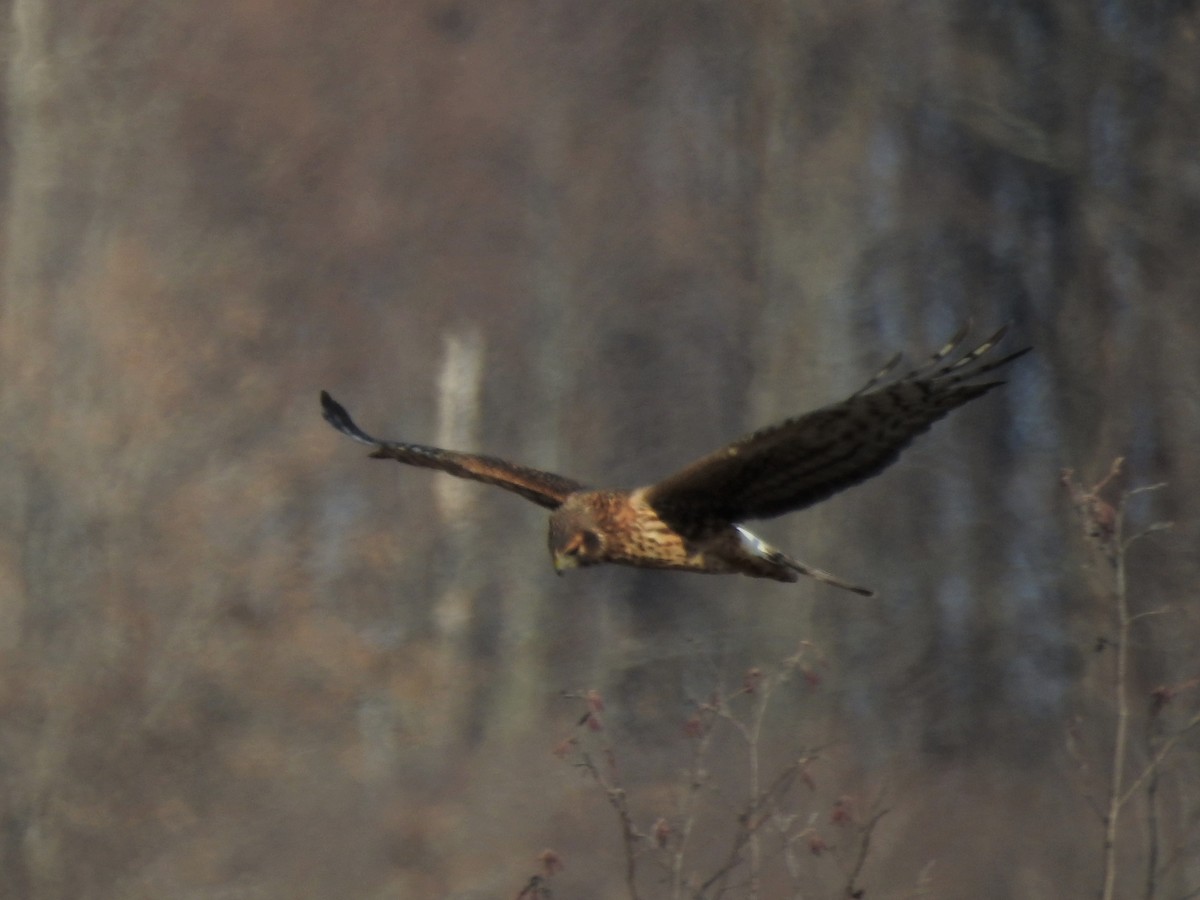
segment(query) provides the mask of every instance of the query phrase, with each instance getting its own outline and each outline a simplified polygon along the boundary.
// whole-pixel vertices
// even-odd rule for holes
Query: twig
[[[522,889],[516,896],[515,900],[524,900],[524,898],[530,898],[530,900],[552,900],[552,893],[544,878],[539,875],[533,875]]]
[[[1117,846],[1122,808],[1143,785],[1148,785],[1150,855],[1151,859],[1146,886],[1148,900],[1154,896],[1158,846],[1156,808],[1157,775],[1159,767],[1183,732],[1166,741],[1135,779],[1126,782],[1130,711],[1128,693],[1131,626],[1140,618],[1161,612],[1157,610],[1130,615],[1127,585],[1126,554],[1133,543],[1149,534],[1171,527],[1170,523],[1158,522],[1127,538],[1123,535],[1126,509],[1130,497],[1164,488],[1165,482],[1123,491],[1115,507],[1102,498],[1101,492],[1121,471],[1123,459],[1118,457],[1112,464],[1107,475],[1087,491],[1075,482],[1071,469],[1063,472],[1063,483],[1084,523],[1084,531],[1100,546],[1113,568],[1114,609],[1116,632],[1113,644],[1115,659],[1112,686],[1114,704],[1116,708],[1107,809],[1103,817],[1104,824],[1102,900],[1113,900],[1117,878]],[[1200,714],[1183,731],[1200,721]]]
[[[636,882],[638,846],[644,836],[637,830],[629,811],[626,793],[623,789],[614,785],[606,778],[589,753],[583,752],[581,756],[581,764],[603,790],[607,800],[617,814],[621,828],[623,848],[625,855],[625,883],[630,900],[640,900]]]
[[[646,836],[637,830],[629,810],[626,793],[615,781],[617,770],[615,749],[604,721],[605,703],[600,693],[594,689],[580,693],[564,692],[563,696],[572,699],[583,699],[586,703],[586,711],[576,724],[576,730],[581,733],[604,734],[600,741],[600,748],[606,765],[614,777],[610,779],[588,751],[580,748],[580,738],[572,738],[560,745],[564,750],[573,748],[578,751],[580,761],[576,764],[585,770],[602,790],[607,801],[617,814],[621,829],[622,843],[625,859],[625,883],[630,900],[640,900],[637,885],[637,859],[641,842]]]
[[[905,895],[908,898],[917,898],[931,895],[932,875],[936,860],[931,859],[921,870],[918,876],[917,882],[912,891]]]
[[[1158,791],[1160,771],[1156,766],[1146,783],[1147,850],[1145,900],[1154,900],[1156,885],[1159,850]],[[1156,741],[1161,737],[1162,718],[1156,714],[1151,716],[1147,724],[1146,740],[1147,748],[1154,757]]]
[[[761,803],[751,809],[751,814],[760,815],[763,804],[770,798],[772,790],[780,784],[781,778],[765,794],[761,790],[761,772],[760,743],[764,719],[775,689],[788,680],[794,671],[800,667],[810,645],[805,641],[794,654],[784,661],[779,671],[768,677],[757,667],[750,669],[744,677],[742,688],[738,693],[754,696],[756,700],[749,725],[736,718],[723,705],[719,710],[741,735],[747,746],[750,794],[752,798],[761,798]],[[749,871],[748,900],[758,900],[761,884],[762,852],[758,834],[762,816],[753,827],[743,831],[749,850]],[[780,774],[786,781],[785,794],[799,768],[799,763],[794,763]]]
[[[876,812],[861,830],[861,838],[855,861],[848,876],[844,894],[848,898],[854,898],[862,896],[862,889],[855,886],[867,859],[873,831],[881,819],[891,811],[887,807]]]
[[[797,814],[788,812],[782,803],[799,777],[812,786],[807,770],[817,751],[809,749],[795,756],[767,782],[761,754],[766,718],[774,691],[800,670],[814,686],[820,679],[803,664],[811,647],[804,641],[797,652],[788,658],[769,677],[757,668],[748,671],[739,689],[727,695],[715,694],[706,702],[698,702],[683,729],[691,741],[691,760],[673,821],[660,817],[646,833],[639,830],[634,821],[629,799],[621,783],[612,736],[605,723],[604,702],[597,691],[566,693],[562,696],[587,702],[585,713],[576,721],[574,733],[554,747],[555,756],[570,758],[603,793],[619,824],[625,861],[625,894],[629,900],[642,900],[640,890],[649,890],[645,862],[662,868],[662,883],[670,882],[670,900],[720,900],[729,893],[755,900],[763,896],[765,875],[794,839]],[[704,766],[711,742],[724,721],[747,750],[748,795],[739,805],[725,801],[737,824],[728,853],[707,878],[688,870],[688,854],[701,823],[702,791],[711,784]],[[867,827],[851,879],[855,879],[865,861],[876,817]],[[730,706],[730,700],[742,695],[752,698],[740,717]],[[522,900],[545,886],[544,880],[529,882]],[[784,842],[778,852],[772,839],[776,829]],[[759,833],[767,825],[771,833]]]
[[[700,885],[694,896],[700,898],[711,887],[727,880],[728,876],[742,861],[742,852],[761,826],[767,821],[767,817],[759,814],[769,802],[786,795],[803,766],[812,760],[804,756],[797,759],[783,769],[768,788],[760,794],[751,797],[737,818],[740,828],[735,836],[733,845],[724,863]],[[725,888],[721,885],[716,896],[720,898]]]
[[[760,741],[762,724],[776,679],[768,679],[755,708],[748,739],[748,761],[751,796],[756,797],[760,792]],[[749,834],[750,865],[749,900],[758,900],[760,884],[761,848],[758,836],[758,828],[754,827]]]
[[[1196,713],[1186,724],[1163,743],[1158,752],[1129,785],[1119,801],[1122,805],[1129,800],[1147,778],[1159,767],[1181,739],[1190,731],[1200,725],[1200,713]]]
[[[714,733],[713,725],[716,709],[713,704],[704,704],[699,706],[693,719],[686,725],[689,735],[695,738],[688,774],[688,782],[680,804],[681,834],[671,859],[671,900],[680,900],[683,884],[683,869],[686,853],[696,820],[696,803],[698,795],[706,779],[703,769],[703,763]]]
[[[1116,658],[1113,691],[1117,719],[1115,727],[1111,778],[1108,809],[1105,822],[1105,835],[1103,848],[1104,874],[1102,900],[1113,900],[1116,880],[1116,844],[1118,835],[1120,811],[1124,803],[1124,774],[1127,749],[1129,710],[1127,694],[1128,643],[1130,623],[1126,585],[1125,556],[1126,547],[1122,540],[1123,502],[1117,512],[1113,526],[1113,561],[1115,568],[1115,609],[1117,620],[1115,647]]]
[[[1170,530],[1174,527],[1174,523],[1169,521],[1162,521],[1153,523],[1141,531],[1136,533],[1124,541],[1121,549],[1126,552],[1130,546],[1137,541],[1153,533]]]
[[[1131,616],[1130,621],[1131,624],[1144,618],[1148,618],[1169,613],[1172,609],[1169,607],[1162,607],[1158,609],[1148,610],[1142,612]]]

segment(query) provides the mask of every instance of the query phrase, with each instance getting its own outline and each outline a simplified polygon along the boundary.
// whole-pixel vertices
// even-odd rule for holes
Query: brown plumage
[[[766,544],[739,524],[746,520],[772,517],[809,506],[875,475],[895,461],[902,449],[944,415],[1004,382],[980,378],[1028,352],[1028,347],[991,362],[983,358],[1007,332],[1004,327],[977,348],[954,358],[968,330],[964,328],[922,366],[898,378],[888,378],[901,358],[897,355],[859,391],[843,401],[765,428],[705,457],[656,484],[632,490],[592,490],[570,479],[496,458],[374,438],[362,431],[327,392],[320,393],[324,418],[337,430],[374,448],[371,457],[391,459],[502,487],[551,510],[549,529],[550,550],[556,569],[612,563],[715,574],[736,573],[791,582],[802,574],[868,596],[871,592],[798,562]]]

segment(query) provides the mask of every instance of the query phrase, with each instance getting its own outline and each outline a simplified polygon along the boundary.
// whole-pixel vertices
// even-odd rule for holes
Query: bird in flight
[[[390,459],[501,487],[550,510],[549,548],[556,571],[608,563],[713,574],[736,574],[794,583],[802,575],[870,597],[873,592],[791,558],[751,533],[741,523],[747,520],[771,518],[812,505],[882,472],[914,438],[948,413],[1005,382],[983,377],[1028,352],[1028,347],[994,360],[987,356],[1007,332],[1007,325],[973,350],[960,352],[969,328],[965,326],[922,365],[903,375],[892,375],[902,356],[897,354],[859,390],[846,399],[762,429],[704,457],[655,484],[630,490],[593,489],[571,479],[497,458],[372,437],[356,425],[346,410],[325,391],[320,396],[324,418],[338,431],[373,448],[371,458]]]

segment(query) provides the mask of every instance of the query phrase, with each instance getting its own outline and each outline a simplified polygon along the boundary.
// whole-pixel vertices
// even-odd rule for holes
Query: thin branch
[[[880,820],[891,811],[887,807],[876,812],[868,822],[863,826],[857,855],[848,877],[845,889],[845,896],[849,898],[861,896],[861,891],[856,884],[867,859],[873,832]]]
[[[612,784],[606,777],[589,754],[585,752],[581,754],[581,764],[603,790],[608,801],[617,814],[621,828],[623,848],[625,855],[625,883],[630,900],[640,900],[636,882],[638,849],[639,843],[644,837],[636,828],[629,810],[626,793],[623,789]]]
[[[637,860],[644,835],[637,830],[630,813],[626,793],[615,780],[618,774],[615,749],[609,732],[604,722],[605,703],[600,693],[594,689],[585,692],[563,693],[565,697],[584,700],[587,708],[584,714],[576,723],[576,732],[601,734],[599,750],[603,755],[604,765],[614,778],[609,777],[588,751],[581,748],[579,738],[574,738],[560,745],[567,750],[573,749],[579,754],[577,766],[585,770],[602,790],[608,802],[617,814],[620,826],[626,865],[625,878],[629,900],[640,900],[637,885]]]
[[[752,668],[745,674],[741,688],[731,696],[745,695],[755,697],[749,724],[739,719],[724,703],[717,707],[717,714],[730,723],[747,747],[751,803],[749,809],[738,820],[748,822],[745,816],[756,816],[759,820],[738,832],[733,850],[724,869],[726,874],[741,861],[741,850],[747,846],[749,850],[749,867],[748,894],[749,900],[758,900],[759,895],[762,863],[762,852],[757,832],[765,818],[760,812],[782,778],[786,778],[785,793],[799,768],[800,763],[795,763],[784,770],[774,784],[764,792],[761,788],[760,742],[763,724],[771,698],[776,688],[785,683],[802,664],[810,644],[803,642],[797,651],[782,662],[781,669],[767,677],[758,667]]]
[[[545,879],[539,875],[533,875],[523,888],[516,896],[515,900],[524,900],[524,898],[530,898],[530,900],[551,900],[552,893]]]
[[[1131,624],[1142,619],[1167,614],[1172,611],[1171,606],[1165,606],[1160,608],[1152,610],[1147,610],[1129,617]]]
[[[1146,802],[1147,848],[1145,900],[1154,900],[1157,889],[1158,860],[1160,851],[1158,792],[1161,770],[1157,766],[1146,783]],[[1162,718],[1157,715],[1152,715],[1147,722],[1146,741],[1147,749],[1153,752],[1156,741],[1161,737]]]
[[[1174,527],[1174,522],[1168,521],[1161,521],[1152,524],[1128,538],[1122,545],[1122,550],[1126,552],[1132,544],[1150,534],[1163,531],[1170,530]]]
[[[1064,470],[1062,481],[1083,521],[1085,533],[1095,541],[1113,567],[1113,610],[1116,632],[1113,643],[1115,659],[1112,681],[1112,695],[1116,713],[1114,729],[1107,809],[1103,817],[1104,828],[1102,900],[1114,900],[1117,876],[1117,849],[1121,810],[1139,789],[1148,784],[1149,821],[1152,862],[1146,882],[1147,900],[1151,900],[1156,889],[1155,871],[1157,852],[1156,794],[1158,769],[1183,732],[1166,741],[1137,777],[1127,783],[1126,774],[1131,712],[1128,698],[1132,625],[1139,619],[1162,611],[1158,610],[1130,615],[1127,582],[1126,555],[1131,545],[1146,535],[1172,527],[1170,522],[1157,522],[1128,538],[1124,536],[1125,514],[1131,497],[1165,488],[1165,482],[1122,491],[1115,507],[1100,495],[1121,470],[1124,460],[1119,456],[1113,462],[1107,475],[1093,486],[1086,490],[1075,481],[1072,470]],[[1200,714],[1183,731],[1200,722]]]
[[[740,828],[735,836],[733,845],[724,863],[703,882],[695,893],[695,897],[702,897],[709,888],[727,879],[729,874],[743,861],[742,854],[750,840],[768,819],[760,813],[769,802],[785,795],[790,789],[801,768],[811,760],[808,756],[802,756],[784,768],[770,785],[761,794],[751,797],[737,818]],[[718,890],[718,898],[724,892],[723,887]]]
[[[1164,489],[1169,485],[1166,481],[1153,484],[1134,488],[1125,493],[1125,498],[1131,497],[1140,494]]]
[[[713,720],[716,713],[711,705],[706,704],[699,707],[694,720],[700,732],[695,738],[688,775],[688,783],[680,803],[681,834],[671,860],[671,900],[680,900],[683,884],[683,868],[690,839],[696,819],[696,804],[699,793],[706,780],[703,764],[714,733]]]
[[[1200,713],[1196,713],[1182,728],[1163,743],[1158,752],[1129,785],[1120,799],[1121,804],[1126,803],[1147,778],[1159,767],[1181,739],[1190,731],[1200,725]]]
[[[1123,512],[1124,506],[1122,502],[1113,523],[1112,544],[1116,549],[1113,555],[1115,570],[1115,608],[1117,623],[1115,646],[1116,657],[1113,688],[1113,694],[1117,717],[1113,741],[1113,754],[1108,809],[1105,822],[1105,834],[1103,847],[1104,875],[1101,900],[1113,900],[1116,880],[1116,850],[1121,809],[1125,801],[1124,777],[1128,738],[1128,726],[1130,714],[1127,693],[1127,680],[1130,620],[1126,587],[1125,546],[1122,541]]]

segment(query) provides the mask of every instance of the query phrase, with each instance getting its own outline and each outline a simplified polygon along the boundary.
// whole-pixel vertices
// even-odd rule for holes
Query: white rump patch
[[[745,528],[739,525],[734,526],[740,537],[743,547],[760,558],[769,559],[777,555],[777,551],[764,541]]]

